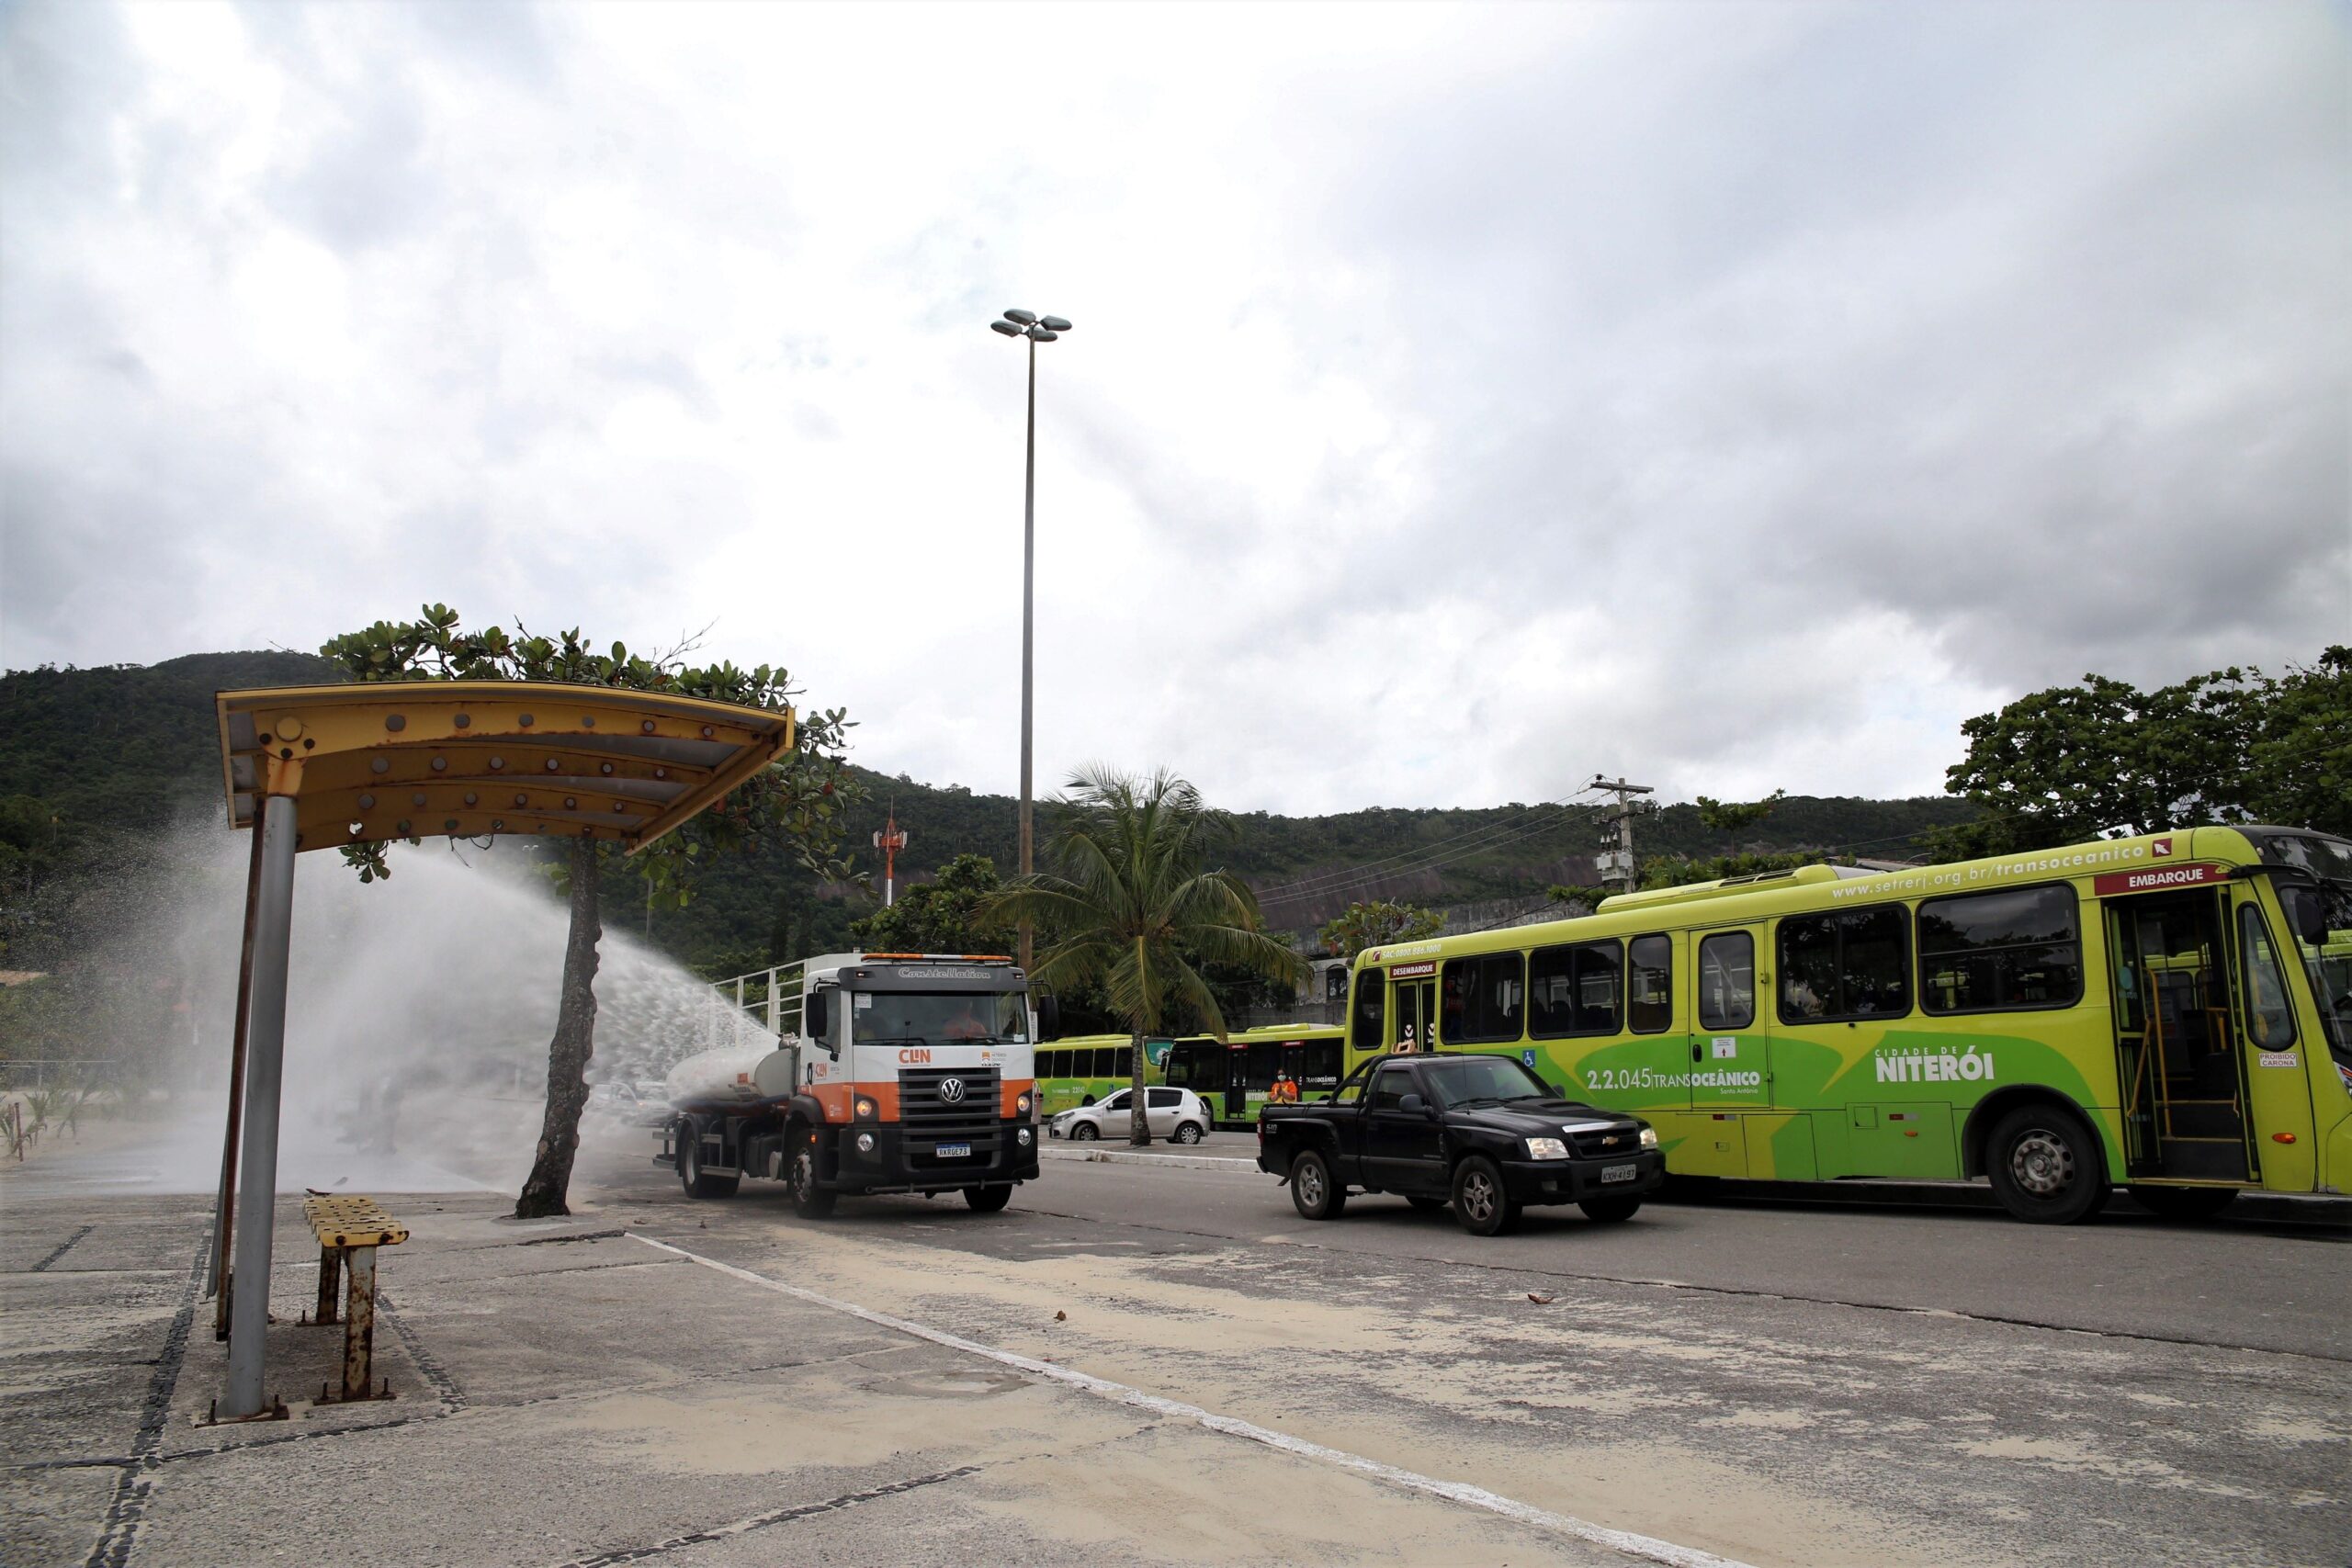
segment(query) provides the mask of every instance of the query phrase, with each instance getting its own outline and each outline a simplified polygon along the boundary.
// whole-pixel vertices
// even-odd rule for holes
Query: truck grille
[[[1630,1156],[1642,1151],[1638,1128],[1629,1126],[1581,1132],[1570,1135],[1571,1149],[1576,1156],[1588,1158],[1615,1158]]]
[[[995,1159],[1001,1140],[999,1068],[992,1066],[978,1068],[924,1069],[903,1071],[899,1078],[899,1098],[905,1151],[910,1167],[949,1168],[987,1166]],[[970,1156],[941,1157],[934,1151],[940,1144],[968,1144]],[[948,1079],[960,1079],[964,1091],[960,1100],[951,1100],[941,1093],[943,1084]]]

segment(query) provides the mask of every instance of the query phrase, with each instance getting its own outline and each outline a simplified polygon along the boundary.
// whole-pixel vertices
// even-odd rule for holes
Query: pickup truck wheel
[[[1642,1201],[1639,1197],[1608,1197],[1587,1199],[1577,1204],[1589,1220],[1601,1224],[1618,1224],[1630,1219],[1640,1210]]]
[[[1424,1213],[1436,1213],[1445,1211],[1449,1206],[1448,1201],[1442,1198],[1422,1195],[1408,1195],[1408,1201],[1413,1209]]]
[[[1072,1142],[1095,1140],[1100,1137],[1099,1128],[1091,1121],[1080,1120],[1073,1122],[1069,1133],[1069,1136]]]
[[[1337,1182],[1324,1156],[1310,1149],[1300,1154],[1291,1168],[1291,1189],[1295,1206],[1301,1216],[1311,1221],[1335,1220],[1344,1212],[1346,1192]]]
[[[818,1187],[816,1134],[807,1127],[796,1127],[791,1141],[792,1154],[786,1170],[786,1183],[796,1214],[805,1219],[820,1220],[829,1216],[834,1209],[837,1194]]]
[[[701,1156],[702,1125],[698,1119],[686,1118],[679,1129],[677,1167],[684,1192],[693,1199],[716,1199],[733,1196],[739,1189],[740,1176],[713,1176],[703,1169]]]
[[[968,1187],[963,1190],[965,1200],[974,1212],[983,1213],[996,1213],[1005,1208],[1013,1190],[1010,1185]]]
[[[1498,1168],[1484,1156],[1472,1156],[1463,1160],[1456,1170],[1453,1186],[1453,1203],[1459,1224],[1473,1235],[1490,1236],[1507,1233],[1516,1225],[1520,1214],[1519,1205],[1510,1200]]]

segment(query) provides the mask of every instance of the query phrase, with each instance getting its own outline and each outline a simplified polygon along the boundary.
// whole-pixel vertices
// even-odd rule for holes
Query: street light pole
[[[1008,310],[990,327],[1001,334],[1028,340],[1026,453],[1024,483],[1023,587],[1022,641],[1022,695],[1018,834],[1019,874],[1025,878],[1034,872],[1033,736],[1034,732],[1034,528],[1036,347],[1039,343],[1055,341],[1072,327],[1069,321],[1016,309]],[[1024,916],[1019,924],[1018,962],[1024,973],[1033,966],[1034,932],[1030,920]]]

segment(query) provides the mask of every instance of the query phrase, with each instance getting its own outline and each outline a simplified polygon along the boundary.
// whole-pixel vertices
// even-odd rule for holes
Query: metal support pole
[[[376,1288],[375,1246],[350,1247],[347,1250],[348,1296],[345,1316],[345,1332],[341,1395],[343,1401],[367,1400],[369,1396]]]
[[[1028,338],[1028,390],[1024,513],[1023,585],[1020,792],[1018,828],[1019,874],[1027,878],[1034,871],[1033,791],[1034,642],[1034,523],[1036,340]],[[1033,926],[1025,915],[1018,925],[1018,964],[1025,974],[1033,964]]]
[[[215,1217],[214,1248],[207,1291],[218,1298],[214,1337],[225,1340],[229,1332],[231,1259],[236,1160],[238,1155],[248,1037],[247,1028],[252,980],[255,914],[262,862],[263,835],[258,819],[253,829],[233,1029],[224,1147]]]
[[[233,1279],[242,1281],[232,1304],[227,1385],[217,1411],[226,1420],[259,1415],[266,1405],[263,1387],[270,1279],[297,829],[297,803],[290,794],[266,796],[255,831],[264,837],[256,886],[253,974],[248,1031],[247,1096],[236,1217]]]
[[[766,974],[766,1027],[771,1034],[781,1036],[781,1000],[776,968],[771,967]]]
[[[332,1325],[337,1321],[337,1298],[344,1248],[334,1245],[322,1245],[316,1309],[313,1322],[318,1325]]]

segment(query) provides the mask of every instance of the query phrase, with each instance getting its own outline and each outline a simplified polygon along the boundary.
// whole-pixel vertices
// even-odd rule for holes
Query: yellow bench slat
[[[313,1197],[305,1200],[305,1214],[322,1246],[346,1247],[397,1245],[408,1239],[409,1231],[372,1199],[362,1197]]]

